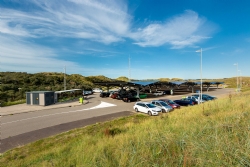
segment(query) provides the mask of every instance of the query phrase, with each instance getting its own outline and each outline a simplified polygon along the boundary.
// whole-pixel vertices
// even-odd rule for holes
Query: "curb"
[[[56,109],[65,108],[70,107],[74,107],[84,105],[89,103],[89,100],[88,102],[83,104],[73,105],[61,106],[53,108],[49,108],[37,109],[20,112],[12,113],[4,113],[0,115],[1,116],[6,116],[19,114],[33,112],[45,110]]]

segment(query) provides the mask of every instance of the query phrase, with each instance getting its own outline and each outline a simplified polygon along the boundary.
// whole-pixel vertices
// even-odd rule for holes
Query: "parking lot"
[[[72,102],[79,105],[67,105],[63,106],[59,105],[42,107],[43,110],[39,110],[31,111],[33,110],[26,111],[19,109],[17,113],[9,115],[2,116],[1,121],[2,125],[1,130],[2,140],[1,151],[5,151],[11,148],[31,142],[60,133],[67,131],[71,129],[77,128],[92,124],[99,122],[111,120],[116,118],[130,115],[136,113],[133,109],[135,102],[126,103],[121,100],[113,99],[109,97],[104,98],[99,97],[100,93],[95,93],[88,97],[88,103],[82,105],[77,102]],[[218,97],[218,98],[229,95],[229,93],[233,93],[234,89],[229,89],[210,89],[210,91],[205,93]],[[141,101],[148,101],[156,100],[160,98],[176,99],[180,99],[182,97],[193,93],[185,94],[169,95],[149,97],[145,99],[141,99]],[[32,106],[29,105],[22,105],[26,109]],[[12,109],[17,109],[17,106],[12,106]],[[11,106],[8,110],[11,111]],[[40,105],[35,107],[41,107]]]

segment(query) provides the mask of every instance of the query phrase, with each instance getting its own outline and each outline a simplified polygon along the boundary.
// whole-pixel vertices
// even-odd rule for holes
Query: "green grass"
[[[187,107],[165,114],[153,118],[143,114],[138,114],[128,117],[121,118],[110,122],[100,123],[83,128],[73,130],[17,148],[4,153],[0,158],[0,166],[35,166],[33,167],[42,166],[46,167],[55,166],[91,166],[110,167],[125,166],[132,167],[141,166],[145,167],[152,166],[207,166],[211,167],[220,166],[250,166],[250,100],[249,102],[250,91],[245,93],[233,94],[218,100],[205,103],[199,106]]]
[[[74,100],[79,100],[80,97],[82,97],[82,95],[75,97],[66,97],[59,99],[58,98],[58,102],[66,102]]]
[[[26,103],[26,99],[24,99],[20,100],[11,102],[3,102],[1,105],[1,107],[9,106],[14,105]]]

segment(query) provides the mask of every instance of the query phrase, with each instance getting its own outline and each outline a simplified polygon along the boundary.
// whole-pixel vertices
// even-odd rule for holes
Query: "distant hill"
[[[3,102],[20,100],[25,98],[25,92],[41,90],[42,91],[56,91],[63,90],[64,88],[64,73],[46,72],[32,74],[24,72],[0,72],[0,103]],[[111,79],[101,75],[99,76],[91,76],[85,77],[79,74],[75,74],[67,75],[66,73],[66,88],[69,89],[91,89],[96,86],[94,86],[93,82],[113,81]]]
[[[32,74],[24,72],[0,72],[0,102],[17,101],[15,100],[25,99],[25,92],[41,90],[39,91],[58,91],[64,89],[64,73],[48,72],[44,72]],[[128,81],[129,79],[124,76],[119,77],[116,79],[112,79],[102,75],[94,76],[90,76],[86,77],[79,74],[72,74],[70,75],[66,74],[66,89],[91,89],[95,87],[94,82],[107,82],[120,80],[121,81]],[[231,88],[236,88],[236,78],[214,79],[213,80],[209,79],[205,79],[202,81],[216,81],[225,82],[226,85]],[[239,86],[241,82],[244,91],[250,89],[250,77],[238,78]],[[180,78],[171,78],[173,79],[165,78],[159,78],[158,81],[180,81],[184,80]],[[153,79],[145,79],[143,81],[150,81]],[[136,81],[136,79],[131,79],[131,81]],[[157,80],[156,78],[152,80]]]

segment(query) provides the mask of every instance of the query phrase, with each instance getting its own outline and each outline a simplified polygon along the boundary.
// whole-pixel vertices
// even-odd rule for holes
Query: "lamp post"
[[[130,60],[130,54],[129,56],[129,60],[128,64],[129,72],[128,80],[130,83],[131,79],[131,71],[130,68],[131,70],[130,65],[131,67]]]
[[[236,66],[236,75],[237,79],[235,80],[237,80],[236,91],[237,93],[238,91],[238,70],[239,72],[238,67],[238,63],[233,64]]]
[[[201,59],[200,60],[200,92],[199,103],[199,105],[202,99],[202,47],[201,49],[196,51],[196,52],[200,52]]]
[[[64,90],[66,90],[66,65],[64,68]]]

